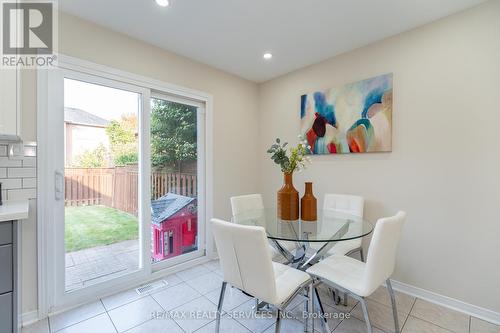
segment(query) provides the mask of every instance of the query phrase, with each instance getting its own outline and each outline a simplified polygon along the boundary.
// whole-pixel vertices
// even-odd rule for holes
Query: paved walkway
[[[138,269],[139,265],[139,240],[130,240],[106,246],[100,246],[88,249],[72,252],[66,254],[66,291],[74,290],[107,280],[122,275]]]

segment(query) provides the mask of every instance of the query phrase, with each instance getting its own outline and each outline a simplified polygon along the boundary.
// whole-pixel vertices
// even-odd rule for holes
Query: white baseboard
[[[20,326],[23,327],[27,326],[36,322],[39,320],[38,311],[36,310],[32,311],[31,311],[23,313],[19,318],[20,322]]]
[[[500,313],[458,300],[423,289],[394,280],[390,280],[394,289],[403,293],[408,294],[433,303],[461,312],[486,321],[500,326]]]

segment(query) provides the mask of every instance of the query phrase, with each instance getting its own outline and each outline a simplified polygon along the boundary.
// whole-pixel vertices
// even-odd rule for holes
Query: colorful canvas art
[[[388,152],[392,150],[392,96],[393,74],[386,74],[328,90],[315,92],[301,96],[301,132],[310,145],[310,154],[333,154],[379,152]]]

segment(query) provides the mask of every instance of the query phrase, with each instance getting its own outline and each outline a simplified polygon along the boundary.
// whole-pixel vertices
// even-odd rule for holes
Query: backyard
[[[67,253],[98,246],[108,245],[128,240],[138,239],[138,221],[136,217],[125,212],[101,205],[66,207],[65,212],[65,244]]]
[[[65,78],[68,97],[65,93],[65,165],[64,176],[65,224],[65,276],[66,292],[113,279],[139,270],[143,250],[139,241],[139,205],[148,198],[140,198],[141,173],[139,165],[138,94],[119,91],[93,84]],[[151,126],[151,152],[150,197],[152,204],[162,198],[155,213],[161,219],[151,225],[151,233],[143,235],[152,239],[151,260],[156,262],[197,249],[197,228],[196,204],[197,190],[197,108],[152,97]],[[90,101],[100,94],[114,100],[114,104],[104,109],[92,107],[78,100],[70,101],[70,91],[83,91]],[[168,219],[175,214],[185,214],[183,223]],[[173,201],[186,204],[178,209],[168,209]],[[171,197],[165,198],[168,193]]]

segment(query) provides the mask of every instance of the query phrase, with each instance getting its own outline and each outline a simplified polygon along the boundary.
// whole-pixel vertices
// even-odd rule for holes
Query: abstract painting
[[[301,96],[301,134],[309,142],[311,154],[337,154],[375,152],[388,152],[392,150],[392,98],[393,74],[386,74],[324,91],[318,91]]]

